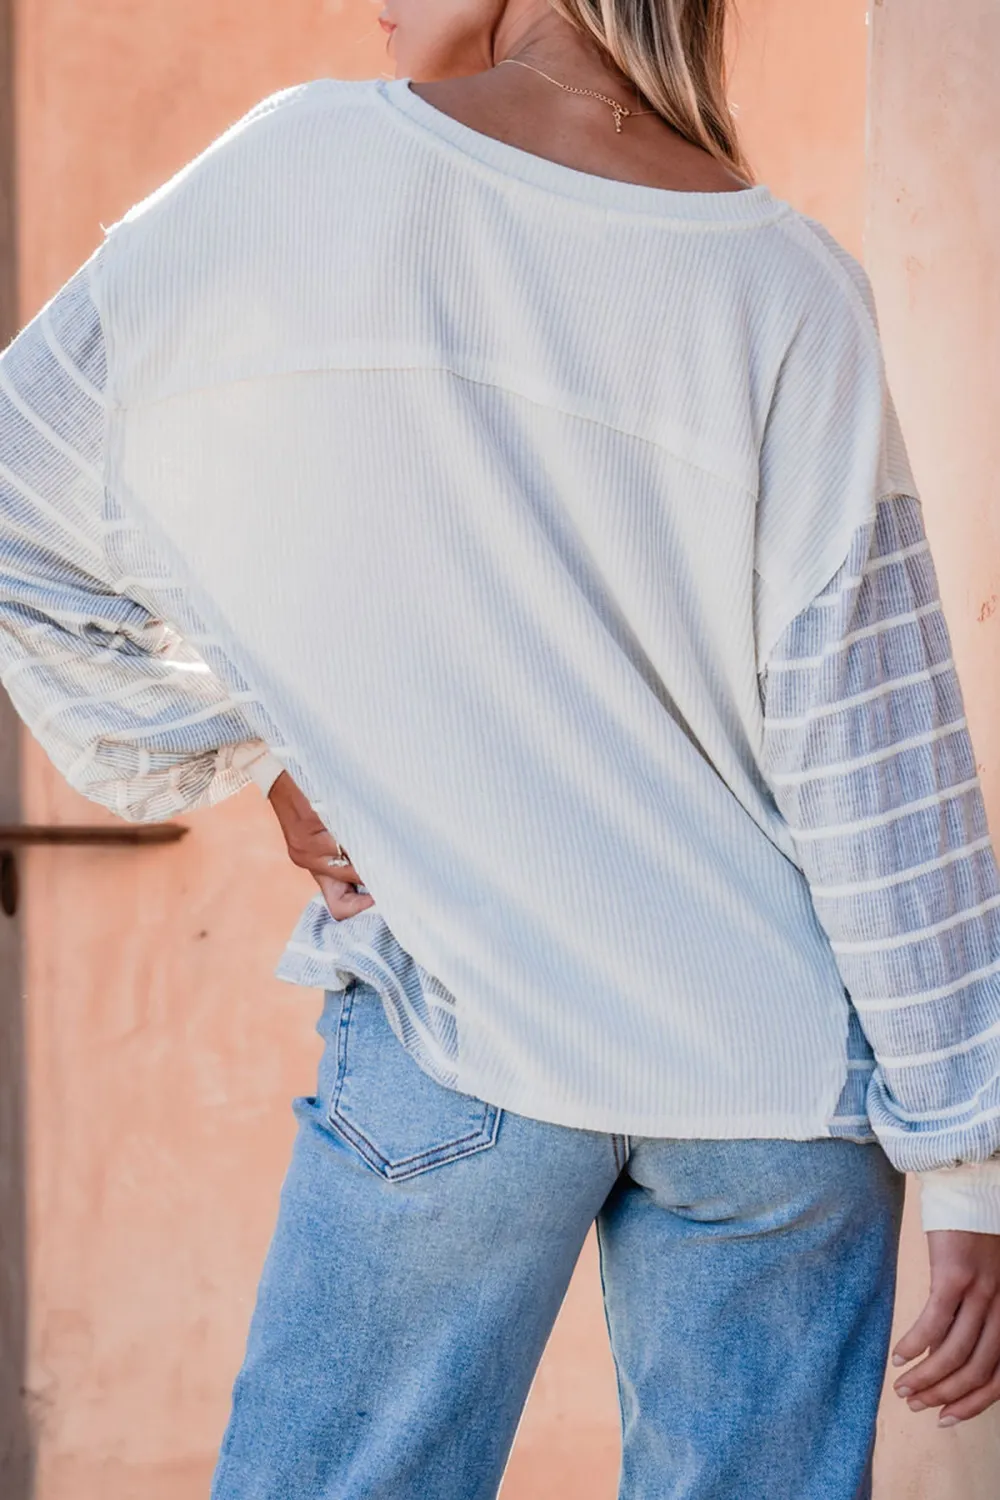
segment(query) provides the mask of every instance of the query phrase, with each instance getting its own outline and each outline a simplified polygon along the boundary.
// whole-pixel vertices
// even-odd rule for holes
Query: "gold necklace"
[[[658,113],[654,110],[635,110],[621,104],[616,100],[596,90],[572,86],[561,83],[534,66],[515,58],[501,59],[499,66],[506,62],[514,63],[529,69],[568,92],[595,97],[609,105],[614,113],[616,133],[621,133],[621,121],[623,117],[631,117],[637,115]]]

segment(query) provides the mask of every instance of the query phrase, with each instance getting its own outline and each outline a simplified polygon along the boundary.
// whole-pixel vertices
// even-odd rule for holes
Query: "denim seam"
[[[446,1165],[490,1147],[496,1139],[500,1110],[494,1106],[487,1106],[488,1119],[484,1121],[483,1129],[475,1134],[431,1148],[422,1153],[396,1161],[390,1161],[346,1116],[329,1112],[327,1118],[330,1125],[339,1135],[355,1148],[366,1163],[382,1177],[391,1180],[404,1180],[441,1165]]]
[[[598,1252],[599,1275],[604,1315],[615,1374],[619,1413],[619,1425],[621,1441],[624,1447],[625,1431],[625,1414],[623,1376],[616,1350],[608,1303],[604,1260],[605,1256],[600,1216],[598,1216],[595,1227]]]
[[[351,983],[344,992],[338,1031],[338,1069],[332,1097],[326,1112],[328,1122],[340,1135],[357,1149],[365,1161],[382,1176],[402,1179],[474,1153],[493,1145],[498,1132],[500,1107],[483,1102],[483,1120],[478,1128],[463,1135],[395,1160],[390,1160],[368,1136],[340,1109],[339,1104],[347,1071],[349,1026],[353,1010],[355,984]]]

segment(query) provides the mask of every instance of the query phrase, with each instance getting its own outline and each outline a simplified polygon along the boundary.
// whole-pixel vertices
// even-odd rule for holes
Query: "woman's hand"
[[[375,904],[372,895],[356,892],[355,885],[365,883],[351,863],[338,866],[333,862],[343,856],[350,858],[323,824],[303,794],[287,772],[282,772],[271,787],[268,797],[284,835],[289,856],[294,864],[310,872],[318,884],[331,915],[339,922]]]
[[[944,1230],[928,1232],[932,1292],[918,1320],[895,1346],[893,1363],[906,1363],[929,1351],[923,1360],[900,1376],[894,1388],[915,1412],[933,1406],[943,1406],[938,1425],[946,1427],[980,1414],[1000,1398],[1000,1235]]]

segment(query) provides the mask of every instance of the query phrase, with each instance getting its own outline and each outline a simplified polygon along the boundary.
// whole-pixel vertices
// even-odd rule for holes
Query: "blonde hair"
[[[755,175],[740,143],[728,100],[724,38],[729,0],[549,0],[553,10],[593,40],[634,85],[646,101],[684,138],[705,150],[751,184]]]

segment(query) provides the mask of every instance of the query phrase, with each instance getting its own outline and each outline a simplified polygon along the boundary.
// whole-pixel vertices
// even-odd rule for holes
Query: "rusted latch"
[[[19,884],[15,851],[17,847],[28,845],[63,846],[150,846],[177,843],[190,831],[187,826],[175,823],[112,826],[90,825],[14,825],[0,826],[0,910],[11,918],[18,910]]]

